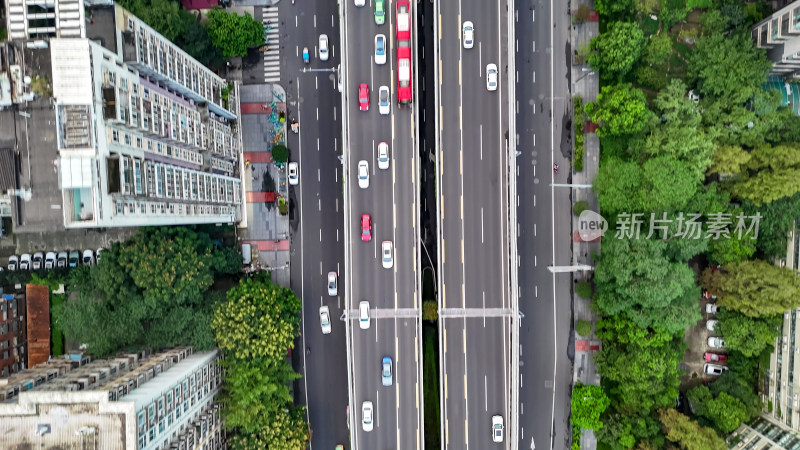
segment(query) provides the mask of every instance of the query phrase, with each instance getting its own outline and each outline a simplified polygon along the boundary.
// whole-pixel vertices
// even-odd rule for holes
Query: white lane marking
[[[316,13],[313,17],[313,20],[314,28],[318,27],[317,26]]]
[[[320,142],[318,137],[316,140],[317,146],[317,150],[320,151]]]
[[[315,89],[318,90],[319,90],[318,81],[318,76],[313,77],[315,78]]]
[[[484,209],[482,206],[481,211],[481,242],[484,243]]]
[[[483,158],[483,140],[482,127],[482,123],[479,127],[479,133],[480,155],[480,159],[482,162]]]

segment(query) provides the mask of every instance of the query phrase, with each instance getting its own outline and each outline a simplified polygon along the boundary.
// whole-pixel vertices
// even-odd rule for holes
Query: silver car
[[[373,430],[373,405],[371,401],[365,401],[362,405],[362,427],[364,431],[368,432]]]
[[[321,328],[323,334],[331,334],[331,326],[329,310],[328,306],[321,306],[319,312]]]
[[[393,246],[392,241],[383,241],[381,245],[382,251],[382,264],[383,268],[389,269],[393,267]]]
[[[319,59],[322,61],[327,61],[329,57],[328,42],[328,36],[325,34],[321,34],[319,38]]]
[[[365,189],[369,187],[369,166],[367,160],[361,160],[358,164],[357,172],[358,176],[358,184],[360,188]]]
[[[492,91],[496,91],[498,83],[498,73],[496,64],[491,63],[486,66],[486,74],[487,90]]]
[[[713,364],[704,364],[704,373],[707,375],[716,376],[720,376],[725,371],[729,369],[724,366]]]
[[[474,42],[474,27],[472,21],[465,21],[462,28],[463,34],[463,45],[465,49],[469,49],[473,48]]]
[[[17,255],[13,255],[9,257],[8,262],[8,267],[7,265],[8,270],[13,271],[17,270],[19,266],[19,258]]]
[[[49,270],[50,269],[54,268],[56,265],[56,261],[57,257],[55,252],[47,252],[45,256],[44,268]]]
[[[288,177],[290,185],[299,185],[299,167],[297,162],[290,162],[288,165]]]
[[[380,86],[379,91],[378,99],[379,113],[382,115],[388,115],[391,111],[390,90],[388,86]]]
[[[382,170],[388,169],[390,164],[389,153],[389,147],[387,142],[380,142],[378,145],[377,159],[378,163],[378,168]]]
[[[38,270],[42,268],[44,260],[44,256],[42,252],[37,252],[33,254],[32,262],[32,266],[33,270]]]
[[[332,271],[328,273],[328,296],[337,296],[338,292],[337,283],[337,273]]]

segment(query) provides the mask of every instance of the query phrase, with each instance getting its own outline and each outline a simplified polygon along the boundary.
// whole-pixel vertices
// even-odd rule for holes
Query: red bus
[[[400,106],[408,106],[412,101],[411,72],[411,47],[407,46],[401,46],[397,48],[397,99]]]
[[[399,46],[402,41],[409,41],[408,44],[410,47],[411,31],[411,23],[410,6],[408,0],[398,0],[396,6],[396,19],[397,27],[396,38]]]

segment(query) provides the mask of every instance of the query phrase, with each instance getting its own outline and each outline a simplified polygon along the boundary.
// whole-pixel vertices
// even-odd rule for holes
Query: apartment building
[[[10,36],[25,39],[44,35],[52,38],[16,42],[20,59],[27,59],[28,72],[52,81],[52,120],[48,119],[51,131],[37,132],[27,125],[32,145],[55,148],[29,149],[30,159],[22,162],[23,178],[29,179],[29,199],[15,201],[13,212],[19,216],[18,227],[26,225],[23,208],[39,215],[26,222],[38,221],[38,232],[47,224],[46,211],[55,209],[67,228],[97,228],[239,222],[243,215],[238,89],[195,60],[125,9],[115,4],[96,5],[84,0],[72,0],[80,3],[80,32],[66,33],[63,26],[47,24],[45,32],[30,26],[29,15],[24,30]],[[53,197],[47,174],[56,166],[58,195]],[[56,1],[52,13],[57,24],[68,11],[60,7],[62,1]],[[47,65],[42,63],[42,53],[48,57]],[[57,154],[53,160],[42,155]],[[12,22],[14,14],[9,13],[8,22]],[[56,201],[61,208],[50,207]],[[52,138],[41,138],[51,132]]]
[[[757,47],[767,49],[767,56],[773,63],[772,75],[780,76],[786,78],[800,78],[800,0],[796,0],[784,6],[754,26],[751,31],[753,39]]]
[[[8,448],[78,448],[154,450],[158,449],[185,450],[198,449],[211,450],[225,448],[225,438],[218,407],[212,400],[220,388],[222,372],[217,363],[220,357],[218,351],[194,353],[191,348],[179,348],[156,354],[126,354],[110,359],[94,361],[77,355],[72,358],[53,360],[0,381],[0,435]]]
[[[795,432],[779,422],[766,415],[762,415],[750,423],[740,425],[727,439],[728,444],[730,449],[755,450],[779,449],[790,450],[800,450],[800,436]]]

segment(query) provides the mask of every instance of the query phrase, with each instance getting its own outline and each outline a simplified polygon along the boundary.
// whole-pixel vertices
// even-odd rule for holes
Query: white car
[[[331,326],[329,310],[328,306],[321,306],[319,312],[321,328],[323,334],[331,334]]]
[[[369,301],[361,301],[359,304],[359,325],[361,329],[368,329],[370,326],[369,305]]]
[[[299,185],[299,167],[297,162],[290,162],[288,165],[288,177],[290,185]]]
[[[497,65],[491,63],[486,66],[486,74],[487,90],[492,91],[496,91],[498,83],[498,76]]]
[[[473,48],[474,42],[474,27],[472,21],[465,21],[462,26],[463,38],[463,46],[465,49],[469,49]]]
[[[56,267],[56,263],[57,257],[55,252],[47,252],[45,256],[44,268],[49,270]]]
[[[379,91],[378,99],[379,113],[382,115],[386,115],[390,114],[391,106],[390,95],[390,91],[388,86],[380,86]]]
[[[725,343],[723,339],[719,337],[709,337],[707,341],[708,346],[714,348],[719,348],[721,349],[726,348]]]
[[[319,38],[319,59],[322,61],[327,61],[329,57],[328,42],[328,36],[325,34],[321,34]]]
[[[94,251],[90,249],[87,249],[83,251],[82,261],[84,265],[93,265],[95,261],[94,255]]]
[[[357,175],[358,173],[358,184],[360,188],[365,189],[369,187],[369,166],[367,160],[361,160],[358,164]]]
[[[368,432],[373,430],[373,405],[371,401],[364,401],[362,404],[362,427],[364,431]]]
[[[718,312],[718,308],[716,304],[712,303],[706,303],[705,309],[707,314],[714,314],[714,315]]]
[[[30,270],[31,266],[31,255],[26,253],[26,254],[21,255],[20,259],[19,268],[21,270]]]
[[[19,265],[19,258],[17,255],[13,255],[8,258],[8,265],[7,267],[9,271],[15,271],[18,269]]]
[[[382,253],[382,264],[383,268],[389,269],[393,267],[393,246],[392,241],[384,241],[381,243]]]
[[[724,366],[713,364],[704,364],[704,373],[707,375],[716,376],[720,376],[725,371],[729,369]]]
[[[384,170],[388,169],[390,164],[389,155],[388,142],[380,142],[378,145],[378,151],[377,155],[378,167],[379,169]]]
[[[503,421],[503,417],[499,415],[494,415],[492,418],[492,442],[499,443],[503,442],[503,432],[504,428]]]
[[[44,256],[42,252],[37,252],[33,254],[32,263],[32,269],[34,270],[38,270],[42,268],[44,260]]]
[[[718,323],[718,320],[708,320],[706,324],[707,330],[712,331],[712,332],[715,331],[715,328]]]
[[[62,251],[58,253],[57,258],[57,267],[59,268],[63,268],[67,267],[68,255],[67,251]]]
[[[386,64],[387,59],[386,50],[386,38],[384,34],[379,34],[375,36],[375,64],[380,65]]]
[[[328,273],[328,296],[335,296],[338,294],[337,281],[337,273],[333,271]]]
[[[361,7],[365,6],[365,0],[354,0],[354,5],[357,7]]]

